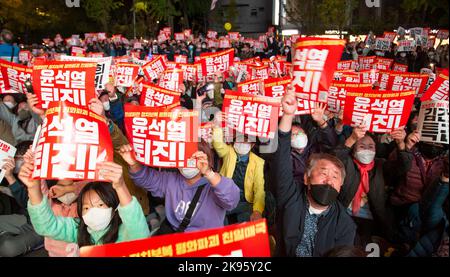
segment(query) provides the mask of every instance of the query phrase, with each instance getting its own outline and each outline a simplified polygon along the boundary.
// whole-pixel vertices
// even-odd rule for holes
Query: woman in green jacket
[[[34,165],[34,159],[31,149],[24,156],[25,162],[19,173],[19,179],[27,186],[29,195],[28,210],[32,224],[38,234],[57,240],[76,243],[80,246],[97,245],[141,239],[149,236],[149,229],[141,207],[135,197],[131,196],[123,179],[122,166],[111,162],[103,162],[98,164],[98,169],[103,178],[112,182],[92,182],[87,184],[80,193],[78,200],[78,218],[59,217],[54,215],[46,199],[42,194],[39,181],[30,178]]]

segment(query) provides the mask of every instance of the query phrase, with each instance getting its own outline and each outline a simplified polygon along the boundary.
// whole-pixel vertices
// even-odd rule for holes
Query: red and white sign
[[[358,63],[356,61],[352,60],[348,60],[346,61],[342,61],[338,62],[337,66],[337,70],[356,70],[358,65]]]
[[[429,78],[428,74],[408,73],[389,72],[389,78],[387,83],[386,90],[399,91],[411,90],[415,90],[418,97],[421,97],[427,83],[428,78]],[[386,82],[385,81],[385,77],[381,77],[380,86],[380,90],[383,90],[382,83]],[[381,74],[385,75],[386,73]]]
[[[176,91],[173,91],[165,89],[150,83],[143,83],[142,85],[141,100],[140,104],[144,106],[151,107],[157,107],[168,106],[174,104],[179,104],[180,97],[180,93]]]
[[[208,30],[207,34],[207,38],[210,39],[215,39],[217,35],[217,32],[216,31]]]
[[[292,84],[297,94],[297,98],[300,99],[299,104],[299,110],[303,110],[306,114],[311,112],[311,105],[315,102],[326,102],[327,95],[329,86],[333,79],[333,75],[342,54],[343,49],[345,45],[345,40],[314,38],[300,38],[295,45],[295,52],[292,60],[293,68],[293,79]]]
[[[96,97],[95,90],[95,75],[97,64],[95,63],[76,62],[64,61],[54,61],[41,64],[33,65],[33,87],[40,102],[37,106],[47,110],[51,102],[62,102],[66,101],[77,105],[87,107],[89,100]]]
[[[201,68],[201,66],[197,64],[193,64],[181,63],[179,64],[177,64],[177,68],[181,69],[183,72],[183,79],[189,81],[196,82],[197,78],[197,74],[198,68]]]
[[[361,71],[365,70],[369,70],[373,68],[373,64],[375,63],[376,57],[377,56],[361,56],[358,58],[359,66],[359,70]]]
[[[6,171],[3,167],[5,163],[4,160],[5,159],[9,157],[14,157],[17,149],[12,145],[0,139],[0,182],[2,181],[5,175]]]
[[[358,92],[348,91],[345,99],[344,120],[344,124],[352,126],[357,126],[362,124],[366,127],[368,131],[378,133],[387,133],[397,128],[406,126],[412,107],[414,100],[415,94],[414,90],[397,92],[391,91],[380,91],[368,89],[363,92]]]
[[[80,248],[80,256],[83,257],[182,257],[270,257],[270,252],[267,228],[265,218],[261,220],[226,226],[222,228],[217,228],[200,231],[157,236],[145,239],[126,242],[84,247]]]
[[[390,70],[392,65],[394,61],[393,59],[392,59],[377,57],[375,62],[373,66],[374,66],[374,69],[381,70],[383,71]]]
[[[264,88],[265,96],[270,97],[281,97],[286,93],[288,84],[291,84],[292,80],[288,75],[287,77],[275,78],[271,78],[264,80]]]
[[[32,56],[31,52],[29,51],[20,51],[19,54],[19,62],[24,63],[26,63],[30,61]]]
[[[391,40],[389,41],[392,42],[395,40],[397,34],[394,32],[384,32],[383,37],[383,38]]]
[[[176,33],[174,34],[175,40],[179,41],[183,41],[185,40],[185,36],[184,33]]]
[[[84,180],[104,180],[97,168],[97,163],[107,161],[113,161],[113,147],[107,124],[104,118],[98,115],[84,107],[61,101],[62,102],[52,102],[46,112],[35,153],[34,168],[32,176],[35,179],[61,179]]]
[[[227,48],[231,48],[231,44],[230,39],[222,38],[224,39],[220,39],[219,42],[219,48],[223,48],[223,49]]]
[[[116,65],[115,74],[115,86],[130,87],[132,86],[138,75],[139,70],[140,66],[132,63],[120,63]]]
[[[264,80],[268,78],[269,78],[269,66],[265,65],[259,66],[254,66],[250,65],[249,67],[250,69],[251,75],[250,75],[252,80]]]
[[[133,147],[137,161],[149,166],[158,167],[173,168],[196,167],[196,161],[189,158],[197,151],[198,139],[198,111],[192,111],[180,109],[180,108],[169,110],[165,108],[157,108],[138,106],[127,104],[124,109],[125,111],[125,118],[124,120],[128,138]]]
[[[163,88],[174,91],[179,91],[180,85],[182,84],[183,80],[183,71],[180,69],[170,69],[172,70],[167,70],[162,74],[160,79],[158,85]]]
[[[408,65],[400,64],[398,63],[394,63],[392,70],[394,72],[408,72]]]
[[[143,70],[146,77],[149,81],[151,81],[155,79],[159,79],[161,73],[163,73],[167,68],[163,56],[154,56],[153,59],[143,66]]]
[[[449,99],[449,78],[448,71],[446,71],[445,74],[441,73],[424,94],[420,100],[423,102],[425,101],[432,100],[443,100],[448,101]]]
[[[226,127],[248,135],[267,138],[274,138],[275,134],[277,131],[278,119],[280,103],[280,99],[260,96],[255,96],[227,90],[224,97],[223,110],[227,117]]]
[[[188,38],[191,36],[192,32],[192,30],[190,29],[185,29],[183,32],[185,37]]]
[[[436,38],[441,39],[439,40],[444,40],[449,38],[449,30],[442,29],[440,30],[439,30],[436,36]]]
[[[333,81],[329,88],[327,103],[327,110],[336,114],[343,110],[345,105],[345,100],[348,89],[354,92],[366,90],[372,88],[371,84],[364,84],[348,83],[340,81]]]
[[[242,82],[237,84],[238,92],[245,94],[256,95],[262,95],[261,90],[261,80],[249,80],[251,81]]]
[[[416,42],[413,40],[403,40],[396,42],[398,43],[398,47],[397,51],[400,52],[410,52],[415,51],[416,47]]]
[[[71,56],[85,57],[86,51],[84,48],[78,47],[73,46],[71,50]]]
[[[230,40],[235,41],[239,40],[239,36],[240,36],[239,32],[230,32],[228,33],[229,37]]]
[[[188,63],[188,57],[185,55],[174,55],[175,62],[178,63]]]
[[[172,31],[171,27],[164,27],[163,30],[162,30],[165,35],[166,35],[169,39],[172,33]]]
[[[3,78],[4,86],[4,92],[21,93],[26,93],[26,89],[24,83],[28,79],[32,79],[32,73],[33,69],[24,65],[13,63],[0,59],[0,70]]]
[[[202,53],[201,56],[202,72],[203,76],[208,76],[213,75],[216,73],[222,73],[229,70],[229,67],[233,65],[234,59],[234,49],[230,49],[222,51],[215,53]]]

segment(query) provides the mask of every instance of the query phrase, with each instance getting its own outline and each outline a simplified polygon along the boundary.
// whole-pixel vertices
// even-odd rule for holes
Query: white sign
[[[0,168],[2,168],[5,163],[3,160],[4,159],[8,157],[14,157],[14,156],[16,152],[16,148],[13,146],[2,140],[0,140]],[[2,181],[5,175],[5,170],[1,169],[0,172],[0,182]]]
[[[418,121],[418,130],[421,134],[421,141],[438,143],[449,144],[449,102],[444,100],[432,100],[428,101],[422,102],[421,107],[419,114]]]

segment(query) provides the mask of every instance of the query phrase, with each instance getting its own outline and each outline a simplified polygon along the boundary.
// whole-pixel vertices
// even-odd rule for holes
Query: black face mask
[[[424,143],[420,143],[418,146],[420,152],[423,156],[425,158],[430,160],[435,158],[439,156],[443,153],[444,149],[441,147],[436,146],[431,144]]]
[[[324,184],[316,185],[311,184],[310,187],[311,196],[316,203],[322,206],[327,206],[331,204],[335,201],[336,201],[338,195],[338,191],[328,184]]]

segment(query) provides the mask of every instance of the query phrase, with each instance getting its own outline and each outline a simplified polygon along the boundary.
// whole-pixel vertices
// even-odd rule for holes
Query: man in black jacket
[[[294,182],[291,158],[291,132],[292,122],[297,106],[297,100],[293,91],[288,91],[282,101],[284,113],[279,126],[278,148],[274,156],[274,168],[277,204],[282,216],[282,222],[281,231],[283,238],[280,242],[285,249],[285,256],[321,256],[326,252],[338,246],[346,245],[352,246],[355,238],[356,227],[352,219],[346,212],[344,207],[336,200],[345,176],[345,170],[343,164],[334,156],[327,154],[313,154],[309,161],[304,178],[305,186],[299,186]]]

